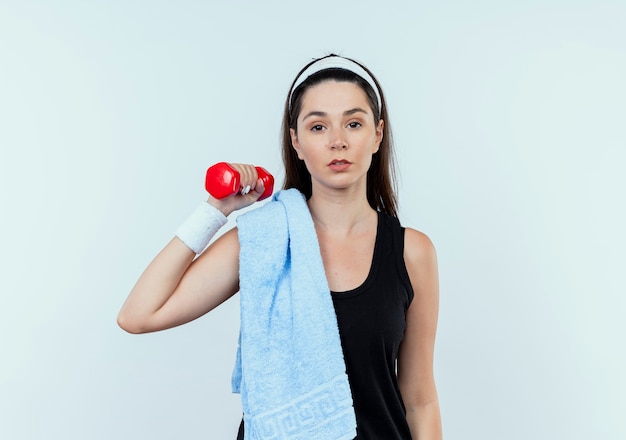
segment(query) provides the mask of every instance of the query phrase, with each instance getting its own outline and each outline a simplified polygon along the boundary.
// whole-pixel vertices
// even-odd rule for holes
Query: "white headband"
[[[306,80],[311,76],[323,70],[330,69],[343,69],[351,72],[357,75],[366,81],[375,92],[377,99],[379,114],[382,110],[382,103],[381,96],[375,81],[368,72],[355,62],[345,58],[337,56],[330,56],[321,59],[315,62],[305,69],[297,78],[290,92],[289,99],[289,108],[291,108],[293,92]]]

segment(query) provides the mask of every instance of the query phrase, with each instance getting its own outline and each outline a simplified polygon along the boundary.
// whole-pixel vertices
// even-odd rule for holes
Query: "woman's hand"
[[[207,201],[222,212],[226,216],[235,211],[246,207],[256,202],[263,193],[265,189],[263,181],[259,177],[255,166],[246,164],[228,164],[240,174],[240,192],[222,199],[218,199],[210,195]]]

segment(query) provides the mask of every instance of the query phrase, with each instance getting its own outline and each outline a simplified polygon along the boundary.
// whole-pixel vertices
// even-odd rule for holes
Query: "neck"
[[[308,202],[308,206],[317,229],[329,233],[339,235],[347,235],[356,229],[361,225],[367,225],[370,220],[375,216],[375,212],[368,202],[365,193],[355,194],[351,191],[314,191]]]

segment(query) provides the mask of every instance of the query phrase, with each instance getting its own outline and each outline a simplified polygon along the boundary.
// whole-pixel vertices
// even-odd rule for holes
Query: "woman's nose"
[[[347,143],[345,140],[344,136],[339,132],[336,131],[331,133],[330,145],[329,146],[331,149],[338,150],[347,148]]]

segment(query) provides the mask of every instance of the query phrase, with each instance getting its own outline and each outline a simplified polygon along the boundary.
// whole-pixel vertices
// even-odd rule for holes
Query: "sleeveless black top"
[[[406,313],[413,298],[413,291],[403,258],[404,244],[404,231],[397,218],[379,212],[376,238],[370,271],[364,283],[355,289],[344,292],[331,292],[336,314],[348,377],[351,388],[357,424],[357,440],[410,440],[411,436],[407,422],[405,409],[399,389],[396,371],[396,362],[406,327]],[[236,439],[243,439],[243,421]]]
[[[403,258],[404,242],[404,231],[397,218],[379,212],[377,232],[372,262],[368,276],[362,285],[351,291],[331,293],[335,308],[348,376],[352,391],[357,423],[357,440],[388,440],[411,439],[405,409],[399,389],[396,371],[396,362],[406,327],[406,313],[413,298],[413,291]]]

